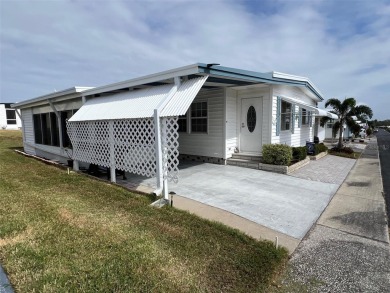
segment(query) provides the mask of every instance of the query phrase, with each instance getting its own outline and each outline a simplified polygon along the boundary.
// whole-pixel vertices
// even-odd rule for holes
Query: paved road
[[[376,135],[378,143],[379,154],[380,158],[382,176],[383,180],[383,186],[387,207],[388,224],[390,221],[390,133],[382,129],[381,128]]]
[[[390,292],[390,253],[389,238],[386,217],[385,204],[382,194],[382,186],[378,156],[377,142],[375,138],[369,142],[367,147],[317,223],[310,232],[308,237],[302,241],[292,257],[288,270],[282,282],[281,292]]]

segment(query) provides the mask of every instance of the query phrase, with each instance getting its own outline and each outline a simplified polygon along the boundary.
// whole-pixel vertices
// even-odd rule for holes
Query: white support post
[[[115,152],[114,133],[114,121],[110,120],[109,123],[109,138],[110,158],[110,176],[111,182],[116,183],[116,175],[115,156]]]
[[[163,176],[162,155],[161,138],[161,134],[160,127],[161,129],[159,114],[157,109],[155,109],[154,112],[154,118],[155,132],[156,152],[156,168],[157,190],[159,190],[160,191],[163,187]]]
[[[168,191],[168,183],[167,176],[163,174],[163,162],[166,161],[163,157],[161,136],[161,132],[160,113],[176,93],[181,83],[180,77],[174,77],[174,85],[169,93],[166,98],[162,100],[154,111],[154,117],[155,130],[156,152],[156,171],[157,189],[155,192],[158,196],[162,192],[165,199],[169,200]]]

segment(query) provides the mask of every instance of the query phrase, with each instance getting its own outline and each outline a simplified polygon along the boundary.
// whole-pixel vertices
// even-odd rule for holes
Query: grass
[[[17,292],[266,292],[273,279],[282,269],[287,259],[287,251],[282,248],[276,249],[271,242],[256,240],[224,225],[202,219],[188,213],[171,208],[156,209],[149,206],[151,202],[147,197],[131,193],[121,188],[74,173],[68,175],[66,171],[17,154],[12,148],[21,146],[21,133],[17,131],[0,131],[0,260]]]
[[[328,150],[328,153],[332,155],[346,158],[357,159],[360,157],[361,153],[362,152],[356,152],[350,153],[340,152],[336,151]]]

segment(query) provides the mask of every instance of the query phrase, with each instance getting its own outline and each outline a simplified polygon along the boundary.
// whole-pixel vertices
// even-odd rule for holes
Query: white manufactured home
[[[323,99],[320,92],[309,79],[277,72],[261,73],[219,66],[214,64],[196,64],[184,67],[95,88],[76,87],[17,103],[12,106],[21,111],[25,152],[55,160],[66,161],[69,157],[73,159],[75,169],[82,165],[93,164],[110,168],[111,180],[115,182],[115,169],[157,178],[157,187],[162,190],[168,180],[177,180],[178,163],[182,159],[190,159],[224,164],[235,153],[254,155],[261,155],[262,145],[279,143],[302,147],[308,141],[312,141],[319,115],[326,115],[317,106]]]
[[[19,110],[17,110],[11,107],[11,103],[0,103],[0,129],[15,130],[21,129],[21,120],[19,116],[20,114]]]

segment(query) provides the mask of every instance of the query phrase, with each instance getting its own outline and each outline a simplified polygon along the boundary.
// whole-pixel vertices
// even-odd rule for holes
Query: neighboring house
[[[323,100],[321,93],[308,78],[275,72],[261,73],[207,64],[196,64],[96,88],[85,88],[77,87],[39,97],[12,105],[20,110],[24,125],[24,147],[26,152],[52,159],[66,161],[68,152],[75,161],[73,166],[76,170],[80,164],[95,164],[111,168],[112,181],[115,181],[114,170],[119,169],[156,178],[160,188],[167,179],[177,180],[177,164],[181,157],[224,164],[236,152],[257,155],[261,154],[263,144],[279,143],[302,147],[308,141],[313,141],[313,122],[319,111],[317,104]],[[65,127],[67,122],[69,138]],[[72,144],[73,149],[65,149]]]
[[[22,127],[21,120],[19,116],[19,110],[15,110],[15,109],[10,107],[12,103],[0,103],[0,129],[15,130],[19,129]]]
[[[317,109],[317,114],[315,118],[314,129],[314,136],[317,136],[320,142],[324,141],[327,138],[332,138],[332,131],[333,124],[336,119],[339,117],[335,114],[327,111],[323,109]],[[320,122],[321,118],[325,116],[331,118],[328,123],[325,124],[324,127],[321,127]],[[330,127],[330,134],[329,131],[329,125]]]
[[[325,138],[329,139],[334,138],[332,132],[333,134],[333,126],[337,118],[337,116],[336,115],[331,113],[331,114],[336,116],[336,118],[329,116],[327,117],[335,118],[328,121],[325,126]],[[352,116],[353,120],[361,127],[361,131],[359,135],[360,136],[365,136],[365,132],[368,127],[366,123],[359,121],[357,117],[356,116]],[[344,124],[343,127],[343,139],[348,139],[354,136],[352,132],[346,124]],[[335,138],[339,138],[339,132],[337,132],[335,136]]]

